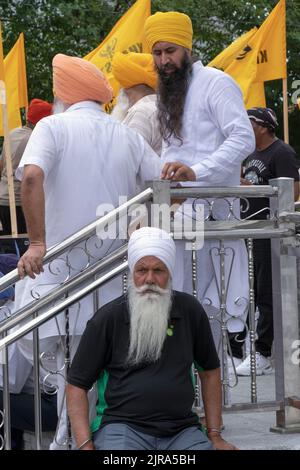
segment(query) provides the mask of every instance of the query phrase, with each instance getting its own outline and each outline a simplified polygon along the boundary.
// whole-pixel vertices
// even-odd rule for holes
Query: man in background
[[[242,184],[253,185],[268,185],[270,179],[282,177],[294,178],[294,197],[296,202],[299,195],[299,178],[297,156],[293,148],[277,137],[275,133],[278,126],[276,114],[272,109],[256,107],[248,110],[248,115],[254,130],[256,142],[256,150],[244,161]],[[270,359],[272,350],[273,338],[273,308],[271,254],[271,239],[254,239],[253,244],[254,272],[255,285],[254,285],[256,306],[259,312],[257,324],[257,338],[255,342],[256,350],[256,375],[263,375],[272,373],[273,367]],[[269,202],[268,198],[249,198],[249,210],[243,215],[249,219],[267,219],[270,215]],[[242,339],[246,331],[236,339],[239,341],[231,341],[232,352],[240,363],[235,370],[239,376],[250,376],[250,354],[242,361],[243,353],[242,349],[243,343]]]
[[[151,54],[141,53],[133,53],[123,54],[117,52],[114,56],[112,63],[112,72],[115,78],[120,83],[121,88],[117,103],[112,113],[112,116],[122,121],[122,123],[136,130],[146,141],[159,156],[161,154],[162,138],[160,131],[157,114],[157,100],[156,96],[157,78],[157,74],[154,68],[153,58]]]

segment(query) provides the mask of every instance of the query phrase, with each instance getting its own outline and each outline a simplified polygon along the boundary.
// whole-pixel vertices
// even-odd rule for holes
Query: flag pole
[[[13,237],[18,237],[17,226],[16,209],[15,198],[13,172],[11,154],[10,140],[9,133],[8,118],[6,98],[6,90],[4,81],[0,80],[0,101],[2,110],[3,122],[4,141],[5,159],[7,174],[8,189],[9,199],[10,212],[11,224],[11,233]]]
[[[289,131],[288,112],[288,95],[287,82],[287,78],[283,78],[283,111],[284,131],[284,139],[285,143],[289,144]]]

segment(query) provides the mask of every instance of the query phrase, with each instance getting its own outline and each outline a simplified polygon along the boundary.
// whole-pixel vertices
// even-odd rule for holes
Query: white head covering
[[[153,227],[144,227],[137,230],[131,235],[128,246],[128,262],[130,271],[132,272],[136,263],[142,258],[146,256],[154,256],[160,259],[167,267],[172,278],[174,274],[176,255],[176,249],[175,244],[171,236],[166,231]]]

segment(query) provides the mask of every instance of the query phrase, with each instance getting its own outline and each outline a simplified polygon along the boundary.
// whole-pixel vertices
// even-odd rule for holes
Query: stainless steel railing
[[[204,235],[206,239],[217,239],[221,241],[228,239],[238,239],[271,238],[280,242],[292,240],[296,243],[295,230],[294,224],[299,222],[299,215],[291,210],[291,205],[281,201],[284,187],[284,181],[282,187],[279,178],[279,188],[269,186],[225,188],[168,188],[168,195],[164,194],[165,184],[163,191],[153,194],[153,189],[150,188],[105,216],[89,225],[51,249],[47,253],[44,260],[44,264],[48,263],[87,238],[119,217],[126,213],[132,204],[142,204],[148,201],[153,197],[158,204],[161,197],[163,202],[172,198],[184,198],[191,197],[200,199],[215,198],[236,198],[269,197],[276,203],[272,209],[274,215],[271,220],[257,221],[249,220],[245,221],[239,220],[205,221]],[[117,274],[126,271],[127,265],[126,260],[109,272],[96,279],[94,278],[126,255],[126,246],[123,246],[104,258],[97,261],[41,298],[32,302],[15,313],[13,317],[9,318],[0,324],[0,333],[3,337],[0,341],[0,351],[2,355],[5,388],[4,399],[5,410],[8,410],[9,397],[8,388],[8,367],[6,360],[8,346],[29,332],[34,330],[53,317],[95,290]],[[15,283],[18,279],[17,270],[0,279],[0,291]],[[13,328],[21,321],[28,320],[37,311],[44,310],[48,309],[23,325],[15,332],[7,334],[9,329]],[[5,429],[8,443],[5,447],[9,448],[9,417],[7,413]],[[189,240],[193,240],[193,232],[186,232],[186,236]],[[281,392],[285,385],[285,378],[280,382]],[[80,285],[92,280],[90,284],[80,289]],[[54,306],[50,305],[56,300],[66,296]],[[280,375],[283,368],[283,362],[287,359],[283,358],[282,368],[279,363]],[[257,395],[252,383],[253,396]],[[35,357],[38,361],[38,349]],[[37,445],[40,449],[40,438]],[[282,394],[277,396],[282,400]],[[35,392],[39,392],[38,385]],[[228,202],[231,211],[231,202]],[[73,294],[74,289],[79,289]],[[285,403],[285,399],[280,401]]]

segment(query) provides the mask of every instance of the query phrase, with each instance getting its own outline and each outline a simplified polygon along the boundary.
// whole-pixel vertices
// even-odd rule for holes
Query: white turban
[[[174,274],[176,255],[176,249],[175,244],[171,236],[166,231],[153,227],[144,227],[135,231],[131,236],[128,245],[128,262],[130,271],[132,272],[136,263],[142,258],[146,256],[154,256],[161,260],[167,267],[172,278],[173,278]]]

